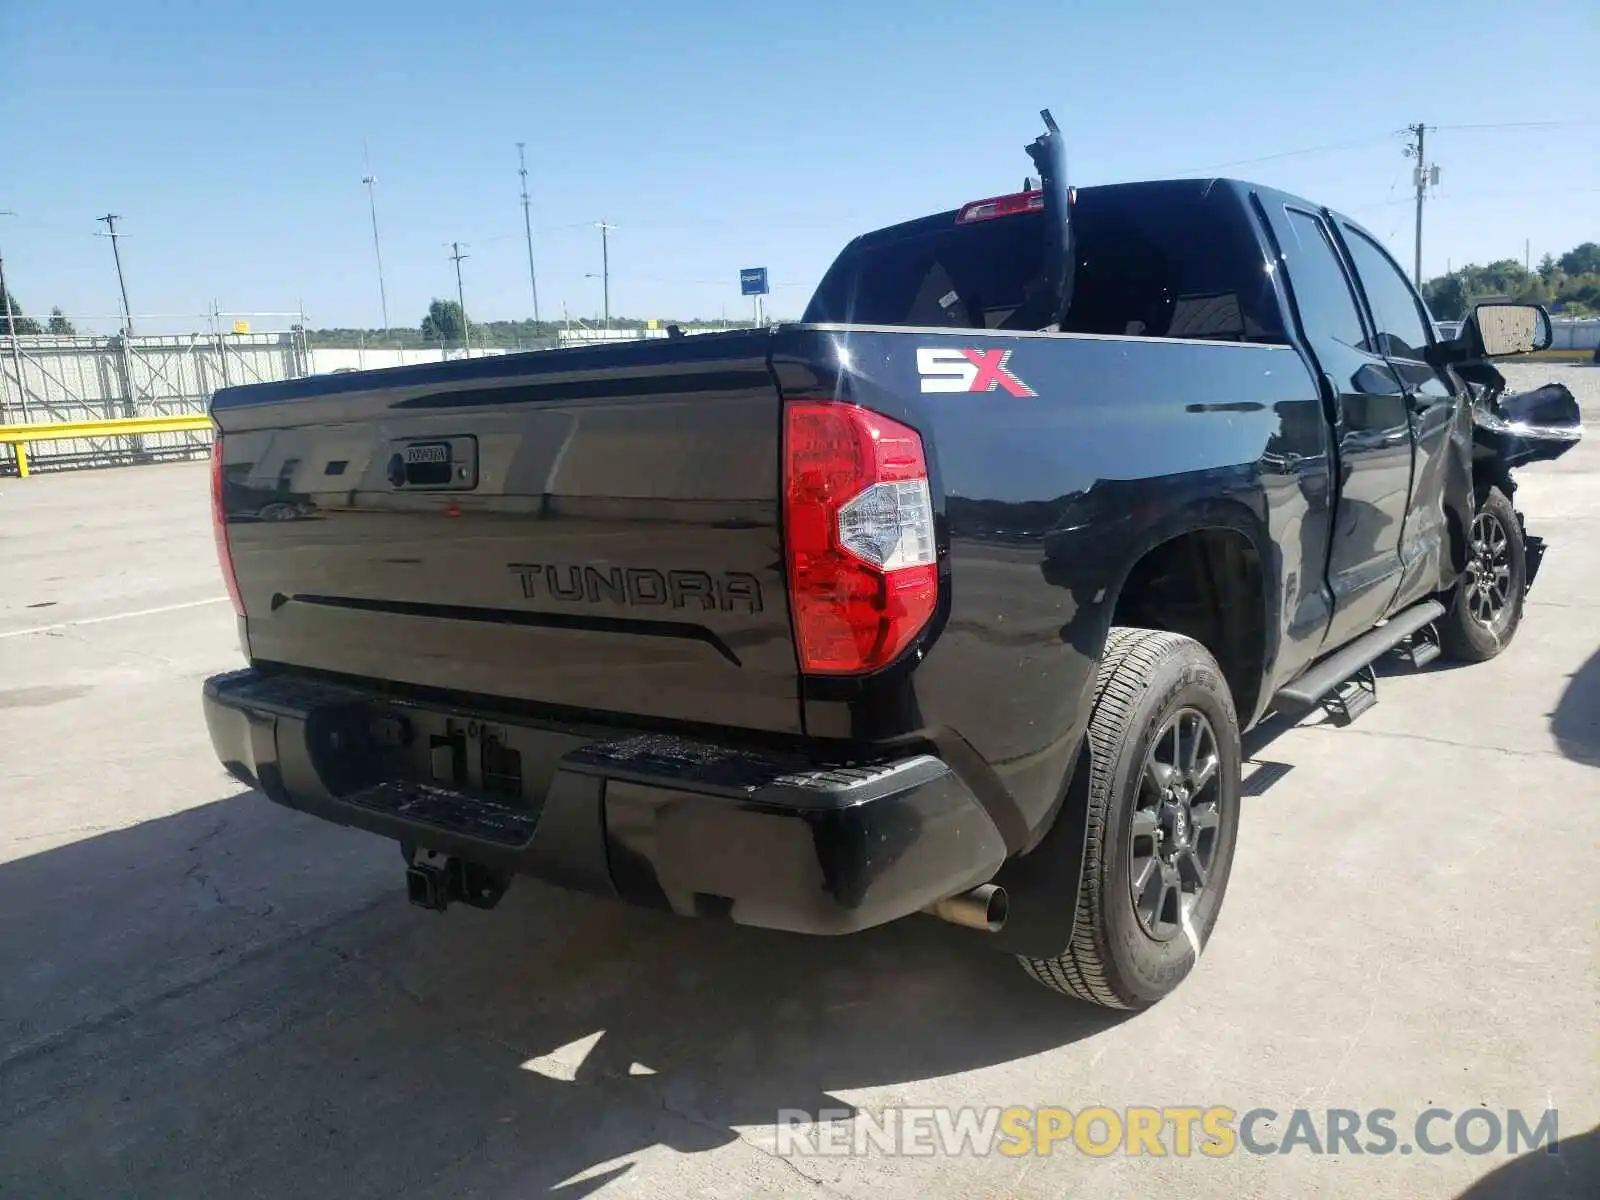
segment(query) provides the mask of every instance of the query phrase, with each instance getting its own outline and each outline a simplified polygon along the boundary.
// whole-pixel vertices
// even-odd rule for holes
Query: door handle
[[[1418,391],[1411,391],[1406,393],[1406,400],[1409,411],[1417,415],[1425,413],[1440,403],[1444,402],[1445,398],[1441,397],[1434,397]]]

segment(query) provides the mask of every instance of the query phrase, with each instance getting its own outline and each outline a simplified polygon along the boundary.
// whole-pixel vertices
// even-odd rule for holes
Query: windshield
[[[1201,183],[1085,189],[1074,208],[1077,257],[1073,301],[1063,328],[1066,332],[1244,341],[1284,341],[1278,307],[1258,249],[1242,240],[1252,237],[1245,216],[1232,193],[1217,197]],[[916,222],[889,234],[852,243],[828,271],[804,316],[807,321],[896,326],[1040,330],[1051,320],[1044,268],[1044,217],[1028,212],[963,226],[950,215]]]

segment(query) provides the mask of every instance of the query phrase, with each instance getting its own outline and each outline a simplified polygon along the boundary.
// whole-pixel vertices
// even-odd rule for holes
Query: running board
[[[1442,653],[1436,630],[1430,625],[1414,634],[1407,644],[1399,648],[1400,655],[1408,660],[1413,668],[1419,670],[1438,659]]]
[[[1313,667],[1290,684],[1278,690],[1273,699],[1273,708],[1302,716],[1317,706],[1325,696],[1353,677],[1365,673],[1374,661],[1446,614],[1443,605],[1431,600],[1413,606],[1396,615]],[[1359,704],[1358,712],[1370,707],[1372,700]]]
[[[1347,726],[1377,702],[1377,679],[1373,665],[1369,663],[1358,670],[1355,675],[1338,686],[1322,698],[1321,703],[1333,724],[1340,727]]]

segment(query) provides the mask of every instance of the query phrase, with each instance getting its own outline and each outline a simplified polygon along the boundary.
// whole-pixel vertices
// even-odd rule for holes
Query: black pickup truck
[[[791,931],[844,934],[924,911],[977,929],[1046,985],[1097,1004],[1134,1009],[1158,1001],[1189,972],[1215,924],[1236,855],[1243,729],[1326,705],[1347,720],[1373,695],[1372,662],[1387,652],[1486,660],[1514,636],[1542,549],[1512,506],[1511,465],[1564,451],[1581,429],[1570,392],[1508,397],[1489,359],[1546,345],[1549,317],[1531,307],[1480,308],[1454,340],[1439,341],[1420,298],[1378,240],[1341,214],[1268,188],[1219,178],[1068,188],[1059,133],[1047,115],[1026,189],[860,236],[841,251],[798,324],[250,385],[216,393],[213,488],[217,543],[249,668],[207,680],[203,707],[217,754],[232,773],[280,804],[399,841],[414,903],[494,905],[516,873],[673,912]],[[260,480],[295,503],[276,520],[258,520]]]

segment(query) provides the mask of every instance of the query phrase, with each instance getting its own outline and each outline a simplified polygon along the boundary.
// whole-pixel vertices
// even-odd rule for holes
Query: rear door
[[[1323,376],[1337,450],[1338,486],[1326,574],[1334,605],[1323,644],[1330,649],[1376,624],[1389,610],[1402,572],[1401,541],[1411,488],[1412,440],[1405,391],[1388,358],[1375,351],[1375,331],[1366,319],[1348,267],[1324,213],[1286,205],[1269,215],[1289,267],[1287,275],[1304,334]]]
[[[1339,230],[1367,301],[1376,334],[1375,346],[1385,354],[1403,388],[1409,431],[1414,453],[1414,470],[1400,544],[1402,575],[1390,608],[1396,608],[1425,596],[1437,586],[1448,550],[1445,501],[1451,429],[1458,415],[1457,396],[1450,382],[1422,359],[1432,337],[1432,324],[1421,302],[1398,266],[1374,239],[1350,222],[1340,219]]]

